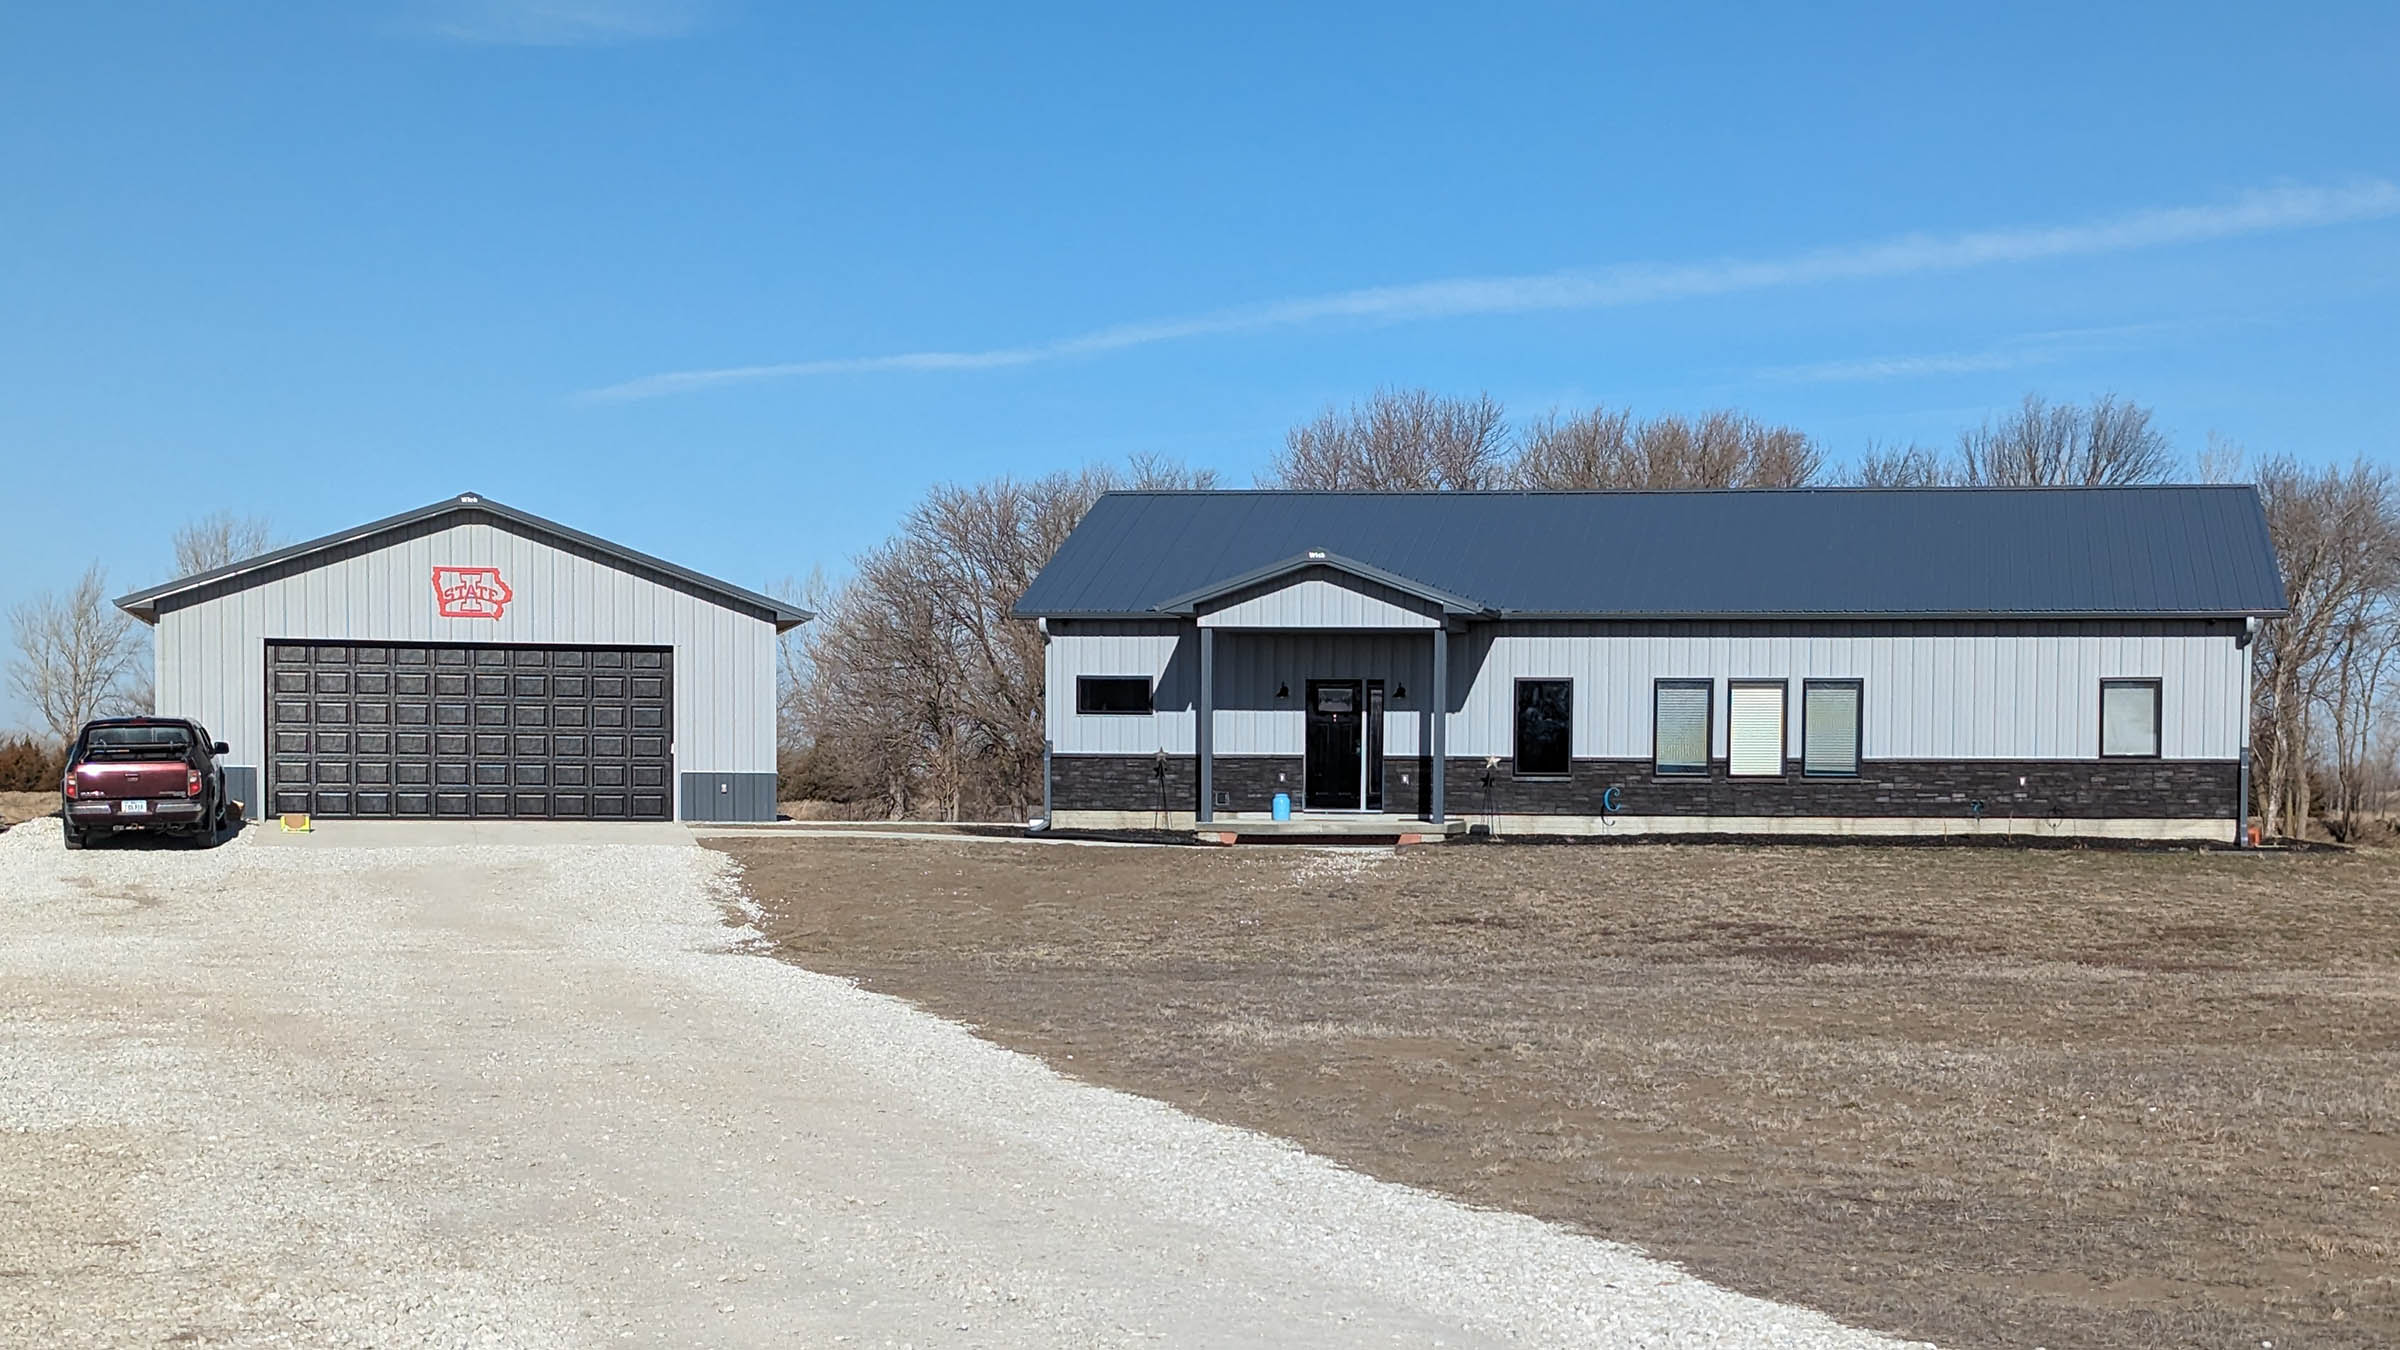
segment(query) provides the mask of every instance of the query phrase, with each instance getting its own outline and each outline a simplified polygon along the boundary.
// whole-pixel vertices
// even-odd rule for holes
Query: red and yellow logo
[[[441,617],[499,619],[514,595],[495,566],[440,566],[433,569],[432,582],[438,605]]]

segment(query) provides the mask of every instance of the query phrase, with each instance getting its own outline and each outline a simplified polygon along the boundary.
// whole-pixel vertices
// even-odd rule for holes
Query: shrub
[[[47,792],[57,790],[64,769],[64,752],[46,742],[23,736],[0,738],[0,792]]]

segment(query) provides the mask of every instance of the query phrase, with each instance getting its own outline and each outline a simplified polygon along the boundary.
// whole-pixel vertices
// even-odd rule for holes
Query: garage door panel
[[[275,753],[269,795],[280,808],[329,815],[486,817],[671,818],[673,765],[666,736],[672,690],[672,658],[661,650],[484,646],[351,646],[335,643],[274,643],[267,652]]]

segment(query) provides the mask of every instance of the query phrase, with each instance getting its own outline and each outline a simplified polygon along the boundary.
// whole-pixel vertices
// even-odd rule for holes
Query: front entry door
[[[1311,680],[1305,685],[1306,708],[1304,738],[1304,808],[1314,810],[1361,810],[1364,758],[1364,691],[1360,680]]]

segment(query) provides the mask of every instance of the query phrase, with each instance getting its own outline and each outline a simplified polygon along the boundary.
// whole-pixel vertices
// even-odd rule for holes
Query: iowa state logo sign
[[[496,566],[439,566],[433,570],[432,581],[441,617],[499,619],[514,595]]]

